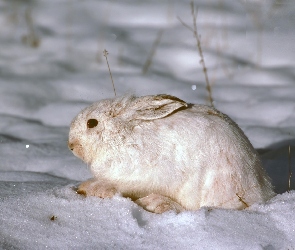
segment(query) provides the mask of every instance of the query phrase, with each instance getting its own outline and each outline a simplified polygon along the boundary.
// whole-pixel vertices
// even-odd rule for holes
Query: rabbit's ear
[[[179,109],[188,106],[188,104],[182,100],[176,97],[168,95],[161,94],[161,95],[146,96],[137,98],[134,102],[132,106],[132,108],[135,112],[133,116],[133,119],[142,120],[152,120],[162,118],[167,116]]]

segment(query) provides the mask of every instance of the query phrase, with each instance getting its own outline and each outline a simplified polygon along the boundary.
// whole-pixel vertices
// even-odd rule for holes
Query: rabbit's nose
[[[68,148],[73,151],[74,147],[74,143],[72,143],[68,142]]]

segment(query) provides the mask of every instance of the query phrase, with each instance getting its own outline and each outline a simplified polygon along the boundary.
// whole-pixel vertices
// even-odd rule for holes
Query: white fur
[[[107,99],[93,104],[80,112],[72,122],[69,135],[69,147],[73,153],[87,163],[90,167],[95,179],[81,184],[78,191],[87,195],[94,195],[100,197],[111,197],[116,191],[120,192],[123,196],[130,197],[146,209],[153,212],[163,212],[170,209],[181,211],[181,207],[188,210],[194,210],[204,206],[241,209],[257,202],[262,202],[272,197],[274,193],[269,178],[263,169],[257,153],[247,138],[238,126],[227,116],[211,107],[200,105],[190,105],[175,97],[166,95],[158,95],[142,97],[128,96],[111,99]],[[99,122],[95,127],[87,128],[88,119],[95,119]]]

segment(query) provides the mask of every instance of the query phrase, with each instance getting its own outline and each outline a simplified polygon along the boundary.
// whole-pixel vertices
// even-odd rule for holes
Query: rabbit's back
[[[202,206],[215,206],[229,208],[242,208],[258,201],[264,201],[273,196],[272,186],[268,177],[262,167],[258,154],[242,131],[229,117],[210,107],[202,105],[192,105],[165,118],[146,123],[139,128],[137,138],[140,138],[140,151],[144,152],[141,156],[141,166],[149,170],[153,180],[160,176],[159,181],[164,185],[173,186],[176,190],[174,200],[184,200],[186,209],[195,209]],[[148,183],[153,183],[150,179]]]

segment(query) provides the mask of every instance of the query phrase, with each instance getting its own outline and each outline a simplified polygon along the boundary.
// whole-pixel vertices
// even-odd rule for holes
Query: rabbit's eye
[[[96,119],[89,119],[87,122],[87,127],[89,128],[93,128],[97,126],[98,122]]]

